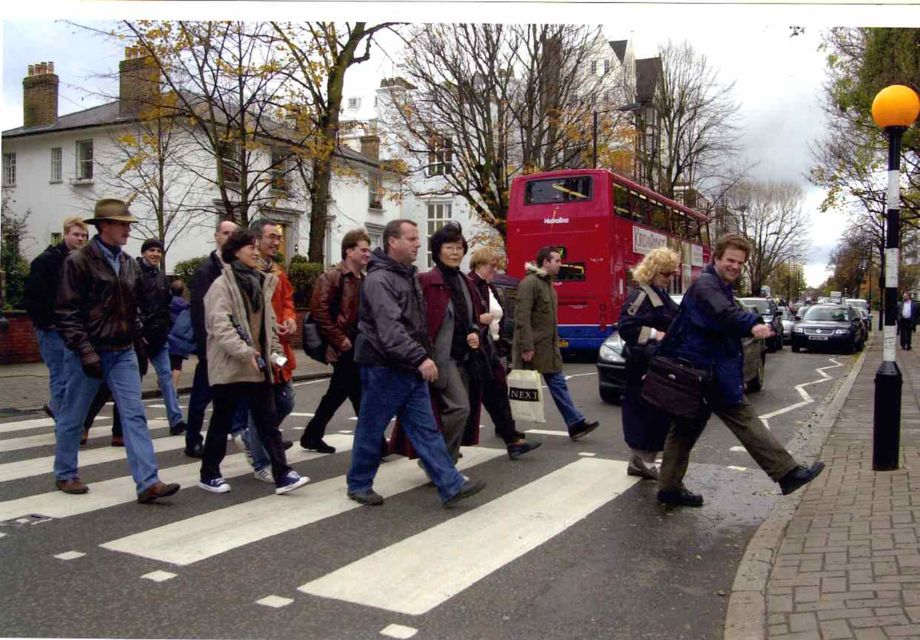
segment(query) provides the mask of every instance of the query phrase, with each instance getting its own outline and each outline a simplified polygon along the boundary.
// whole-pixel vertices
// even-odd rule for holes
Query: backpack
[[[309,311],[304,314],[302,322],[302,343],[305,354],[312,359],[323,364],[328,364],[326,354],[328,345],[328,341],[322,333],[318,324]],[[331,317],[337,320],[342,294],[342,279],[339,273],[337,289],[333,302],[336,304],[330,305]]]

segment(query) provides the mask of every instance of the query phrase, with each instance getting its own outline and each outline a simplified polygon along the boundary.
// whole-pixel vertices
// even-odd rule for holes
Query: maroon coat
[[[426,305],[426,317],[430,340],[433,345],[447,313],[447,309],[451,299],[450,290],[437,266],[433,269],[418,276],[423,292]],[[482,390],[478,380],[471,378],[469,391],[470,395],[470,414],[462,440],[462,446],[471,446],[479,443],[479,424],[481,409]],[[412,458],[418,457],[408,438],[403,431],[398,419],[389,440],[389,451]],[[485,312],[482,298],[469,278],[461,273],[461,277],[468,289],[473,308],[472,314],[480,331],[480,338],[482,341],[482,331],[485,327],[478,322],[478,318]],[[438,391],[430,387],[433,413],[439,429],[441,429],[442,400]]]

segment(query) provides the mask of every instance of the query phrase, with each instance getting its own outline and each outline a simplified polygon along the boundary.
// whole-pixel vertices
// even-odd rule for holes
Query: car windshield
[[[865,300],[859,299],[847,299],[846,303],[858,309],[868,310],[868,304]]]
[[[803,318],[806,321],[829,321],[846,322],[848,319],[846,309],[835,307],[810,307]]]
[[[758,314],[771,314],[769,303],[767,300],[759,299],[744,298],[740,301],[745,305],[754,308]]]

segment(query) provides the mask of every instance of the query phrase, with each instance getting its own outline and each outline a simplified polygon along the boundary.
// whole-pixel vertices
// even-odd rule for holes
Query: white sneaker
[[[231,489],[230,485],[221,477],[215,478],[208,481],[199,481],[198,484],[199,488],[200,488],[213,493],[225,493],[230,491]]]
[[[258,480],[266,483],[270,483],[274,484],[274,480],[271,471],[270,467],[264,467],[264,468],[254,471],[253,476]]]
[[[231,437],[233,442],[238,451],[245,454],[246,459],[250,467],[254,466],[254,461],[251,452],[244,439],[241,432],[231,435]]]

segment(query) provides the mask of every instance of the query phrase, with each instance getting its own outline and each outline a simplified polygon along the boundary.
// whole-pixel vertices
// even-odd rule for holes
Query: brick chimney
[[[380,141],[378,135],[368,135],[360,137],[361,153],[376,160],[379,159],[379,151]]]
[[[125,59],[119,63],[119,116],[124,117],[135,117],[145,110],[156,106],[159,102],[159,73],[152,57],[148,56],[141,47],[125,47]]]
[[[52,125],[56,123],[58,115],[58,94],[59,78],[54,73],[54,62],[41,62],[33,65],[28,65],[28,74],[23,80],[23,120],[25,128]]]

